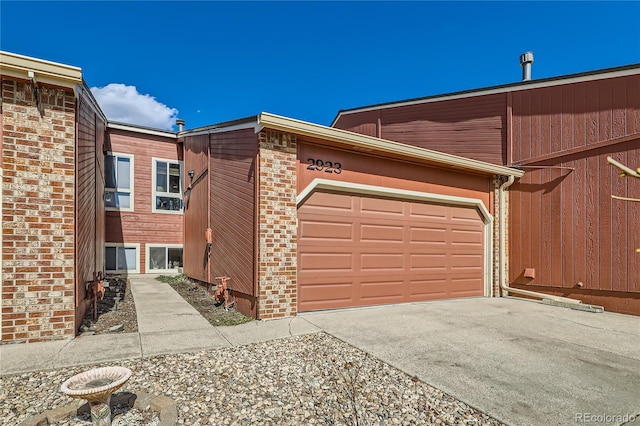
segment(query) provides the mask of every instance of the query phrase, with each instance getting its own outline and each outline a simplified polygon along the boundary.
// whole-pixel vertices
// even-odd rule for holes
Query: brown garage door
[[[484,295],[484,224],[475,208],[454,206],[317,191],[312,194],[298,210],[298,289],[299,311],[464,297]]]

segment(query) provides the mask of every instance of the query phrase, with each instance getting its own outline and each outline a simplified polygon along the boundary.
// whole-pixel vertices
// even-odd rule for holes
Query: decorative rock
[[[178,417],[176,404],[174,400],[168,397],[164,396],[157,396],[151,399],[151,409],[160,413],[160,420],[162,426],[174,426],[178,421]]]
[[[250,424],[254,425],[352,424],[357,412],[359,424],[385,425],[398,424],[405,425],[434,424],[499,425],[498,421],[442,392],[328,335],[312,334],[239,347],[120,361],[119,364],[132,370],[133,374],[121,391],[113,395],[111,405],[120,393],[137,396],[132,409],[117,418],[119,425],[135,426],[166,425],[213,425]],[[58,391],[62,379],[85,370],[86,366],[56,371],[42,371],[0,378],[0,423],[17,425],[28,418],[35,419],[38,413],[70,403],[70,398]],[[56,426],[73,426],[82,424],[77,417],[72,420],[59,422]],[[355,410],[348,392],[357,388]]]
[[[124,324],[119,324],[109,328],[109,332],[116,332],[123,331],[124,329]]]
[[[45,413],[49,423],[56,423],[71,416],[76,414],[80,404],[76,401],[54,409],[49,410]]]
[[[20,423],[20,426],[48,426],[49,424],[46,413],[42,413],[27,419]]]
[[[151,400],[153,397],[153,395],[145,393],[138,393],[137,397],[135,400],[134,404],[134,408],[141,410],[146,410],[150,409],[151,405]]]

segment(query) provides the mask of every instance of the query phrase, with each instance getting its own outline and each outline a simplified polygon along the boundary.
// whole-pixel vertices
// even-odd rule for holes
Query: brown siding
[[[336,123],[335,127],[371,135],[371,129],[375,130],[376,114],[379,114],[381,138],[497,164],[506,164],[506,94],[496,94],[467,98],[431,102],[406,106],[384,107],[376,111],[346,114]]]
[[[354,114],[347,114],[342,116],[334,125],[334,127],[373,137],[378,137],[378,123],[380,115],[380,111],[377,110],[371,111]]]
[[[416,164],[315,145],[298,139],[298,161],[297,182],[298,194],[302,191],[316,178],[328,179],[338,181],[364,184],[445,195],[451,195],[482,200],[489,211],[493,211],[492,186],[492,177],[469,174]],[[325,162],[340,163],[341,167],[341,173],[328,173],[324,171],[309,170],[307,158],[320,159]]]
[[[640,164],[640,75],[631,76],[513,93],[513,161],[525,169],[526,175],[512,187],[510,202],[510,280],[517,283],[549,288],[561,288],[586,301],[597,300],[605,305],[612,299],[610,309],[627,312],[634,305],[638,315],[638,302],[621,303],[618,299],[626,297],[634,299],[640,291],[640,256],[633,250],[640,245],[640,211],[635,204],[612,199],[611,195],[640,199],[640,180],[620,177],[617,169],[607,163],[607,155],[636,169]],[[523,278],[524,268],[536,268],[536,277],[532,280]],[[584,283],[581,291],[577,286],[578,281]]]
[[[76,229],[76,326],[80,325],[88,307],[88,301],[86,300],[85,283],[93,279],[93,274],[104,270],[104,201],[101,195],[104,187],[104,174],[102,149],[105,125],[87,94],[83,94],[79,101],[79,107],[77,119],[76,180],[76,201],[75,205]]]
[[[209,135],[186,137],[184,143],[184,168],[186,173],[190,170],[194,170],[194,178],[191,191],[187,189],[185,200],[184,223],[184,246],[183,250],[184,260],[184,274],[191,278],[204,282],[208,280],[207,271],[208,261],[205,234],[208,224],[209,182],[208,164],[209,146]],[[189,182],[188,175],[186,183],[188,186]]]
[[[212,134],[210,141],[209,179],[210,183],[210,222],[213,233],[213,244],[211,254],[211,277],[226,275],[233,279],[229,282],[230,289],[255,297],[254,283],[255,239],[255,188],[256,160],[258,151],[256,135],[253,128],[222,133]]]
[[[518,165],[554,158],[561,154],[569,155],[590,148],[597,148],[640,133],[638,113],[640,101],[640,74],[631,76],[577,83],[565,85],[512,92],[512,142],[510,163]]]
[[[145,273],[146,267],[146,244],[183,244],[183,215],[168,213],[152,213],[152,175],[153,171],[152,158],[175,160],[182,160],[181,150],[175,139],[145,134],[112,129],[108,129],[108,144],[110,152],[134,155],[134,211],[106,211],[106,241],[113,243],[140,243],[140,273]],[[188,180],[183,175],[183,182]]]

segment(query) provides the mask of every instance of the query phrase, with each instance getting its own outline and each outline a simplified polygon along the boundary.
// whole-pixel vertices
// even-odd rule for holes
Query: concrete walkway
[[[622,424],[635,415],[635,425],[640,421],[640,318],[610,313],[590,313],[549,306],[534,302],[507,298],[477,298],[305,313],[293,318],[265,321],[255,321],[237,326],[213,327],[203,318],[168,285],[155,280],[154,276],[133,276],[130,280],[138,317],[138,333],[86,336],[64,341],[0,346],[0,375],[146,357],[243,345],[286,337],[324,331],[340,339],[508,424],[521,425],[574,425],[578,423]]]
[[[321,331],[300,317],[289,318],[265,322],[255,321],[236,326],[214,327],[204,318],[169,285],[156,280],[154,275],[139,275],[129,277],[137,312],[138,332],[92,335],[78,337],[74,339],[37,343],[0,345],[0,376],[38,370],[49,370],[73,366],[147,357],[158,355],[189,352],[241,345]]]

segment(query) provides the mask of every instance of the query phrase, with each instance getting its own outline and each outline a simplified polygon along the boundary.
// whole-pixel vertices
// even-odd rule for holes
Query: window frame
[[[184,170],[183,161],[175,159],[169,159],[154,157],[152,157],[152,168],[151,191],[151,203],[152,213],[182,215],[184,211],[183,194],[184,183],[183,170]],[[179,193],[177,194],[166,192],[157,192],[157,162],[163,162],[167,163],[167,168],[171,164],[178,164],[180,172],[180,184]],[[177,198],[180,200],[181,206],[180,210],[164,210],[156,208],[156,197],[160,196],[172,198]],[[167,185],[169,182],[169,174],[167,174]]]
[[[106,273],[140,273],[140,243],[105,243],[105,265],[104,265]],[[118,248],[126,249],[127,248],[136,248],[136,269],[114,269],[116,270],[107,269],[106,260],[106,256],[107,248],[112,248],[112,247],[116,248],[116,266],[117,268]]]
[[[150,264],[151,257],[150,254],[150,248],[158,248],[173,249],[177,248],[182,249],[183,257],[183,264],[182,269],[184,266],[184,248],[182,244],[172,244],[150,243],[145,244],[145,253],[146,257],[145,268],[146,273],[178,273],[178,268],[174,269],[151,269]]]
[[[115,164],[117,165],[117,158],[128,158],[130,166],[130,174],[129,189],[122,188],[111,188],[107,187],[106,176],[105,177],[104,191],[105,195],[105,211],[119,211],[134,212],[134,181],[135,183],[134,174],[134,156],[131,154],[112,152],[108,151],[105,155],[105,171],[106,169],[106,157],[111,156],[116,158]],[[129,194],[130,200],[130,207],[124,208],[120,207],[110,207],[106,205],[106,193],[111,193],[115,194],[120,193],[125,193]],[[117,175],[117,169],[116,171],[116,177]]]

